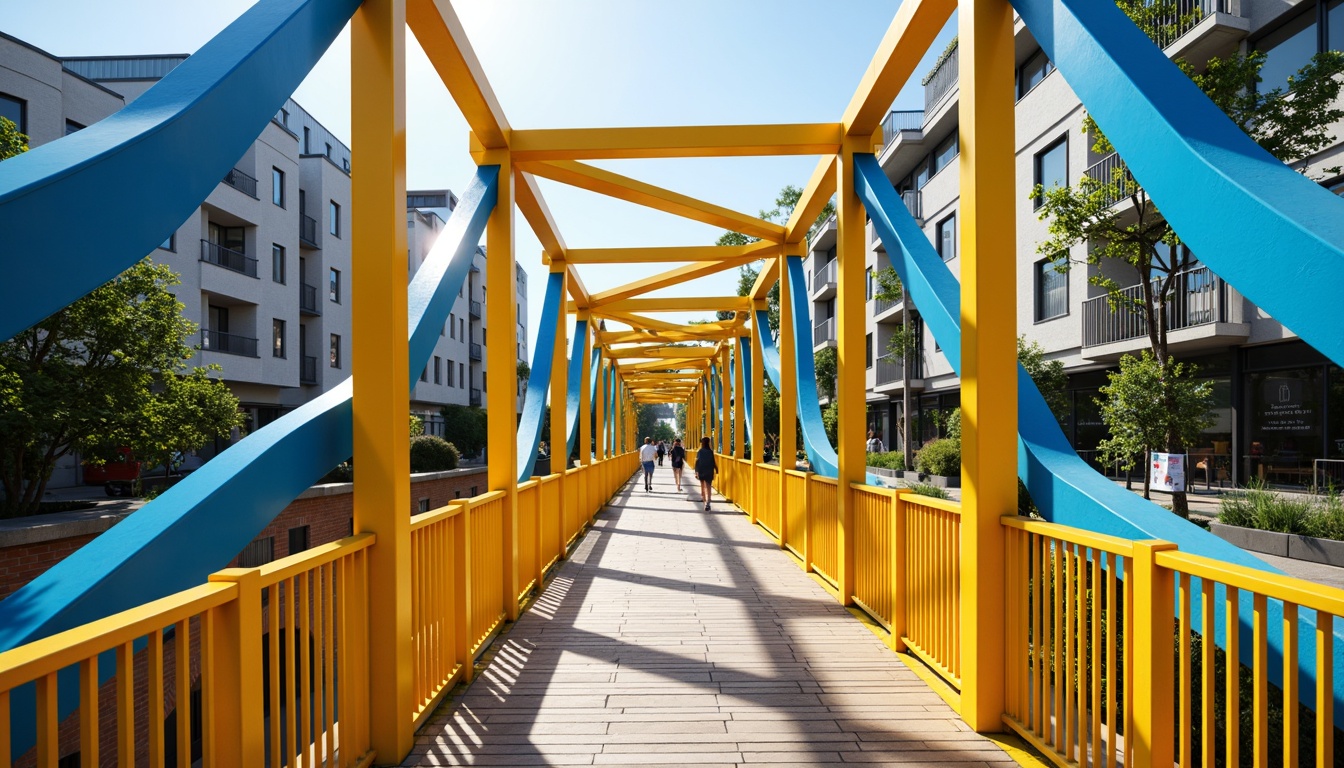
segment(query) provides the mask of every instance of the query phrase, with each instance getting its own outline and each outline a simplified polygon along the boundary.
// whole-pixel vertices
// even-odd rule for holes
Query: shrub
[[[960,445],[958,441],[947,438],[930,441],[916,453],[916,465],[919,471],[926,474],[945,476],[955,476],[960,474],[961,464]]]
[[[904,486],[910,489],[913,494],[940,499],[950,499],[950,494],[946,489],[926,483],[905,483]]]
[[[1226,495],[1220,502],[1219,521],[1225,524],[1268,531],[1344,540],[1344,510],[1339,495],[1332,491],[1321,502],[1299,497],[1281,495],[1268,490],[1262,482],[1252,482],[1246,490]]]
[[[868,453],[866,464],[870,467],[894,470],[905,470],[903,453],[892,451],[887,452]]]
[[[439,436],[421,435],[412,439],[410,445],[410,468],[413,473],[443,471],[457,468],[460,456],[456,447]]]

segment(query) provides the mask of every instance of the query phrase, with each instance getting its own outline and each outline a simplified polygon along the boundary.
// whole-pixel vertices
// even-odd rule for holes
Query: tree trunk
[[[1151,494],[1150,490],[1151,482],[1151,451],[1145,451],[1145,461],[1143,469],[1143,499],[1151,501]]]

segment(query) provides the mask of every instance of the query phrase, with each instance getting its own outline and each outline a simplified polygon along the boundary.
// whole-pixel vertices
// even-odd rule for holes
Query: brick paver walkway
[[[599,517],[597,524],[532,607],[499,642],[493,661],[463,694],[441,706],[421,732],[406,765],[649,765],[731,766],[760,763],[787,766],[846,763],[910,766],[978,766],[1013,762],[999,747],[969,731],[952,710],[875,637],[729,504],[717,498],[711,513],[702,512],[698,489],[675,492],[669,467],[660,467],[653,494],[632,481]]]

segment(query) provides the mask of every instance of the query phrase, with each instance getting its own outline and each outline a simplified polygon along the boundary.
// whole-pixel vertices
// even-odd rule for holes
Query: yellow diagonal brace
[[[818,163],[802,192],[799,201],[795,206],[786,225],[786,243],[800,243],[806,238],[812,225],[836,191],[836,156],[823,157]]]
[[[639,347],[609,350],[608,356],[615,359],[642,359],[660,358],[671,359],[675,358],[688,359],[712,356],[712,348],[707,348],[666,346],[664,347]]]
[[[702,331],[673,331],[651,330],[613,331],[602,332],[599,336],[599,340],[606,345],[633,344],[656,344],[703,341],[729,337],[739,332],[734,329],[709,329]]]
[[[739,327],[745,324],[746,320],[745,314],[730,321],[717,321],[709,323],[690,325],[679,324],[615,309],[609,306],[593,310],[593,314],[627,324],[636,329],[651,329],[661,331],[677,331],[689,333],[703,332],[707,334]]]
[[[905,0],[900,6],[846,110],[842,120],[847,136],[869,136],[878,128],[898,94],[957,6],[957,0]]]
[[[776,242],[782,239],[784,232],[783,226],[612,172],[571,161],[533,162],[524,166],[528,172],[549,179],[650,208],[751,236]]]
[[[742,246],[681,246],[618,248],[568,249],[565,258],[569,263],[580,264],[666,263],[683,262],[713,262],[745,256],[753,256],[758,259],[770,256],[778,252],[778,246],[772,241],[763,241]]]
[[[689,157],[717,157],[833,154],[839,149],[842,126],[836,123],[800,124],[546,129],[512,132],[511,145],[519,162],[538,160],[627,159]]]
[[[509,125],[450,2],[446,0],[408,0],[406,7],[407,24],[457,104],[481,148],[502,148],[508,144]]]
[[[707,359],[688,359],[675,359],[639,362],[618,361],[620,369],[624,371],[665,371],[670,370],[677,371],[694,369],[701,370],[707,370],[709,366]]]
[[[541,243],[547,261],[552,260],[561,261],[566,260],[566,246],[550,211],[546,204],[535,179],[530,174],[515,172],[515,200],[518,208]]]
[[[754,299],[765,299],[774,283],[778,280],[779,272],[779,259],[769,259],[758,274],[749,296]]]
[[[574,312],[576,307],[586,309],[591,303],[591,296],[573,265],[567,265],[567,271],[569,288],[569,292],[573,300],[570,304],[569,312]]]
[[[699,297],[629,298],[602,305],[603,309],[610,311],[637,312],[653,312],[740,311],[744,312],[750,308],[750,301],[749,297],[729,296],[720,296],[710,297]],[[577,307],[571,303],[570,311],[576,311]]]
[[[715,262],[686,265],[614,288],[592,295],[591,306],[598,307],[667,287],[684,283],[688,281],[708,276],[760,260],[759,256],[751,255],[725,259]],[[778,252],[778,244],[772,247]]]

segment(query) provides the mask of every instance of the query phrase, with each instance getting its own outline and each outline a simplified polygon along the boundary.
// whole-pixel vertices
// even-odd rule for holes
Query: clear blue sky
[[[823,3],[794,0],[688,0],[674,4],[615,0],[465,0],[453,4],[511,125],[522,128],[817,122],[839,119],[899,5],[898,0],[845,0]],[[243,0],[216,0],[206,3],[177,0],[64,0],[58,3],[14,3],[4,13],[3,31],[59,56],[192,53],[252,4]],[[805,183],[816,162],[814,157],[601,162],[597,165],[751,214],[770,207],[781,186]],[[413,188],[463,188],[475,168],[466,150],[468,127],[412,37],[408,35],[408,184]],[[711,244],[721,233],[717,229],[542,180],[542,190],[568,246],[595,247]],[[295,94],[297,100],[342,139],[350,137],[349,44],[347,29]],[[539,244],[520,216],[515,239],[517,260],[529,273],[530,336],[535,339],[544,283]],[[580,270],[590,290],[603,290],[675,264]],[[954,16],[894,106],[899,109],[922,109],[921,77],[956,30]],[[736,271],[658,293],[662,295],[734,294]],[[352,147],[356,167],[360,148]]]

